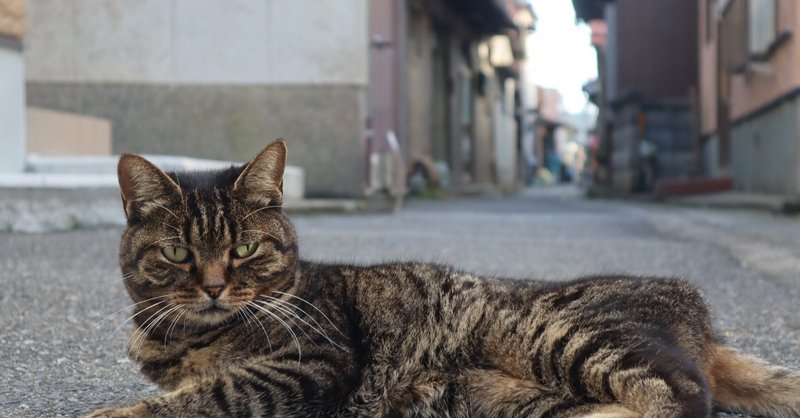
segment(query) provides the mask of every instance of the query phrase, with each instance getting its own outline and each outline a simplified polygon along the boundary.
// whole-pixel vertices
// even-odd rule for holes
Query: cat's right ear
[[[285,141],[280,138],[271,143],[246,165],[242,172],[234,183],[233,190],[243,193],[245,198],[267,206],[278,206],[282,205],[283,189],[283,176],[286,164],[287,147]]]
[[[130,220],[135,217],[146,215],[149,211],[159,208],[163,211],[165,207],[171,206],[175,201],[180,201],[181,197],[180,187],[168,176],[152,163],[140,156],[133,154],[122,154],[117,168],[123,206],[126,216]]]

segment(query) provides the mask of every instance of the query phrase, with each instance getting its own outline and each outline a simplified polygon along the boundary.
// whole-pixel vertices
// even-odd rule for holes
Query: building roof
[[[587,22],[591,20],[603,18],[603,8],[604,4],[615,0],[572,0],[577,19]]]

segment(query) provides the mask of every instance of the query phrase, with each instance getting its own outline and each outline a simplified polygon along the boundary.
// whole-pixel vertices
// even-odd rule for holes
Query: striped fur
[[[120,163],[120,184],[129,221],[121,241],[120,260],[127,290],[137,304],[134,318],[137,328],[129,342],[130,355],[140,364],[142,373],[166,390],[164,395],[123,408],[97,410],[91,417],[258,416],[328,417],[574,417],[615,418],[710,416],[714,408],[779,417],[800,417],[800,375],[745,356],[723,345],[712,330],[706,301],[696,288],[680,280],[651,278],[587,277],[566,284],[478,277],[446,266],[406,263],[367,266],[314,264],[299,260],[295,230],[280,208],[280,179],[285,157],[285,144],[276,141],[245,167],[204,174],[165,174],[138,156],[124,156]],[[159,251],[165,244],[190,248],[193,257],[186,263],[171,263]],[[240,260],[231,254],[235,245],[258,242],[256,253]],[[226,285],[216,301],[202,288],[203,284],[221,278]]]

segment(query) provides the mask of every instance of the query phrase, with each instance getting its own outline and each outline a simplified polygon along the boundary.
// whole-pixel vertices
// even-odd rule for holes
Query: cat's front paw
[[[105,408],[97,410],[88,414],[85,418],[132,418],[145,416],[144,411],[137,411],[137,407],[128,407],[124,408]]]

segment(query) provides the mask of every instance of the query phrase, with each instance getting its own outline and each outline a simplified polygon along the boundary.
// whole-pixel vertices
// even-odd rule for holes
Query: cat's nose
[[[224,284],[208,284],[203,286],[203,290],[213,299],[217,299],[222,292],[225,286]]]

